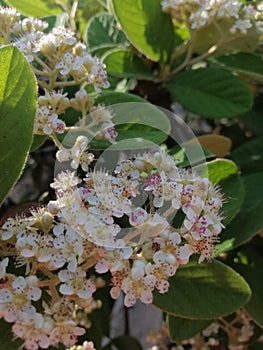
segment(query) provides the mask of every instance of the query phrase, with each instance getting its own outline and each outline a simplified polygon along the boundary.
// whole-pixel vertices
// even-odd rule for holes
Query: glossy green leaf
[[[193,319],[211,319],[229,314],[245,304],[246,304],[251,294],[250,288],[244,279],[235,271],[226,265],[213,259],[211,263],[207,262],[199,264],[195,261],[180,267],[175,276],[169,279],[170,287],[167,293],[163,294],[156,292],[154,294],[153,304],[170,314],[181,317]]]
[[[174,30],[171,18],[168,14],[163,13],[161,7],[161,0],[151,1],[153,0],[112,0],[113,7],[115,15],[127,37],[135,48],[142,53],[148,58],[154,61],[161,61],[165,62],[168,60],[173,48],[174,42]]]
[[[168,315],[167,320],[169,328],[170,337],[172,341],[177,342],[179,342],[192,337],[206,328],[212,323],[212,320],[195,320],[184,318],[177,317],[170,315]]]
[[[214,68],[200,68],[202,69],[189,70],[179,74],[167,83],[167,88],[176,101],[183,105],[184,108],[190,111],[205,117],[213,119],[230,117],[234,117],[239,114],[244,113],[250,110],[252,106],[252,95],[247,86],[243,81],[229,72]]]
[[[242,244],[249,240],[259,231],[263,228],[263,196],[262,198],[263,184],[262,180],[263,178],[263,172],[256,173],[243,177],[243,181],[245,189],[245,194],[243,203],[241,208],[239,212],[230,224],[226,228],[222,233],[221,237],[222,243],[217,246],[217,252],[219,253],[223,251],[229,250]]]
[[[57,1],[49,0],[33,0],[35,1],[27,0],[7,0],[8,5],[11,6],[15,7],[21,14],[29,16],[38,17],[42,17],[46,16],[55,15],[62,12],[63,11],[61,7],[55,2]]]
[[[25,58],[17,48],[9,46],[0,49],[0,166],[1,170],[0,177],[0,203],[2,202],[19,177],[21,173],[25,163],[32,141],[33,126],[34,122],[36,107],[36,82],[35,77],[28,63]]]
[[[143,349],[141,345],[138,340],[130,336],[122,336],[112,339],[112,344],[114,344],[117,348],[119,350],[141,350]]]
[[[245,309],[257,324],[263,328],[263,312],[262,314],[263,306],[263,267],[261,263],[261,266],[253,266],[237,265],[236,268],[239,273],[244,277],[250,286],[252,293],[250,300],[248,302],[244,307]]]
[[[229,160],[225,159],[217,159],[207,163],[207,165],[208,175],[211,182],[215,184],[217,184],[226,179],[230,176],[238,173],[238,169],[237,165],[233,162]]]
[[[229,160],[225,159],[217,159],[207,163],[207,168],[208,174],[203,174],[204,176],[208,176],[211,182],[219,185],[224,197],[224,202],[222,211],[224,219],[222,224],[226,225],[233,219],[241,208],[244,197],[244,186],[241,177],[238,173],[238,168],[236,164]]]
[[[110,49],[115,47],[124,46],[124,47],[129,45],[129,43],[125,36],[123,32],[118,28],[117,23],[113,15],[104,12],[94,15],[88,22],[85,34],[85,40],[89,48],[90,52],[96,51],[103,49]]]
[[[247,173],[263,171],[263,136],[255,138],[243,144],[239,147],[234,150],[230,155],[231,159],[233,159],[239,166],[242,172],[243,173]]]
[[[106,65],[107,69],[107,73],[113,76],[124,78],[131,78],[149,80],[154,80],[155,78],[151,71],[151,67],[144,62],[142,58],[141,59],[136,55],[132,51],[123,49],[115,49],[107,52],[103,57],[103,61]]]
[[[221,56],[214,59],[212,61],[220,65],[226,69],[234,70],[252,78],[254,80],[259,81],[263,81],[263,64],[262,55],[255,53],[249,53],[241,52],[237,54],[227,55]]]

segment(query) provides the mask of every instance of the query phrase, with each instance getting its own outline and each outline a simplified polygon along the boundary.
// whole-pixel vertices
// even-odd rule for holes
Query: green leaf
[[[142,53],[148,58],[154,61],[160,61],[165,62],[168,60],[173,48],[174,42],[174,30],[171,18],[168,14],[163,13],[161,7],[161,0],[112,0],[115,15],[127,37],[135,48]]]
[[[254,135],[262,135],[263,133],[263,115],[261,111],[253,110],[243,115],[241,120],[246,126],[248,128],[252,131]]]
[[[124,46],[125,47],[129,45],[129,43],[124,34],[117,26],[117,23],[113,15],[106,13],[100,13],[93,16],[89,21],[85,33],[85,40],[89,48],[90,52],[98,51],[100,49],[110,49],[116,47]]]
[[[252,106],[252,95],[245,83],[237,77],[230,73],[222,70],[210,67],[193,70],[189,70],[179,74],[171,79],[167,84],[167,88],[176,101],[183,105],[184,108],[190,111],[205,117],[213,119],[221,118],[234,117],[239,114],[244,113],[250,110]]]
[[[188,339],[194,336],[209,326],[212,322],[212,320],[195,320],[177,317],[170,315],[169,314],[167,318],[169,329],[170,337],[173,342],[180,342],[186,339]]]
[[[82,10],[82,18],[85,22],[86,25],[89,19],[90,21],[90,18],[101,12],[105,12],[105,8],[107,8],[107,0],[103,0],[99,1],[95,0],[83,0],[79,2],[79,11]]]
[[[0,203],[2,202],[19,177],[21,173],[27,157],[32,141],[33,127],[36,109],[36,96],[37,94],[35,77],[27,61],[20,51],[14,47],[9,46],[0,48],[0,166],[1,170],[0,177]]]
[[[96,99],[96,104],[103,104],[110,107],[114,115],[113,121],[116,127],[118,134],[116,145],[111,145],[111,150],[130,149],[143,149],[165,141],[169,134],[171,126],[168,118],[160,109],[137,96],[131,94],[107,91],[98,95]],[[98,149],[108,148],[110,144],[102,141],[93,139],[91,145],[92,148],[100,148]]]
[[[200,264],[193,261],[186,265],[180,267],[175,276],[169,279],[170,287],[167,293],[163,294],[155,292],[153,304],[170,314],[181,317],[193,319],[208,319],[208,320],[230,314],[247,302],[251,294],[250,288],[244,279],[235,271],[226,265],[213,259],[211,263],[207,262]]]
[[[261,136],[253,139],[243,144],[232,152],[230,155],[231,159],[232,159],[238,164],[241,169],[242,173],[247,173],[263,171],[263,136]]]
[[[1,348],[5,350],[12,350],[17,349],[22,345],[23,341],[19,339],[15,340],[11,329],[12,328],[12,324],[8,323],[2,319],[0,319],[0,332],[1,344]]]
[[[250,286],[252,292],[252,296],[248,302],[244,307],[245,309],[257,324],[263,328],[263,312],[262,314],[263,306],[263,265],[254,267],[239,264],[235,267],[239,273],[244,277]]]
[[[242,177],[245,189],[245,194],[243,203],[241,208],[239,212],[231,223],[227,227],[222,233],[221,238],[223,242],[217,246],[216,250],[219,253],[223,251],[229,250],[242,244],[249,240],[259,231],[263,228],[263,199],[262,194],[263,188],[263,184],[262,180],[263,176],[263,172],[261,172]]]
[[[107,69],[107,73],[113,76],[124,78],[131,78],[149,80],[154,80],[155,78],[152,73],[151,67],[144,62],[142,58],[141,59],[136,55],[132,51],[123,49],[115,49],[107,52],[102,58],[104,63],[106,64]]]
[[[222,224],[226,225],[233,219],[241,208],[244,197],[244,186],[241,177],[238,173],[238,168],[236,164],[229,160],[225,159],[217,159],[207,163],[206,162],[208,174],[203,174],[203,176],[208,176],[211,182],[220,186],[221,191],[224,195],[225,201],[223,205],[223,211],[222,209],[224,219]]]
[[[94,310],[88,317],[91,323],[91,327],[87,331],[85,335],[85,339],[92,339],[95,345],[96,349],[100,348],[102,339],[105,336],[109,337],[110,327],[110,315],[113,303],[113,301],[109,295],[109,287],[105,287],[97,290],[95,294],[95,299],[98,299],[102,301],[102,305],[101,308]]]
[[[36,150],[42,146],[47,139],[47,136],[41,135],[34,135],[32,144],[31,145],[30,152]]]
[[[122,336],[112,339],[112,343],[116,346],[118,350],[143,350],[143,349],[140,343],[134,338],[130,336]]]
[[[246,53],[242,52],[237,54],[227,55],[222,56],[212,59],[212,63],[213,62],[221,66],[226,69],[233,70],[240,73],[244,74],[254,80],[263,82],[263,64],[262,55],[255,53]]]
[[[218,184],[222,181],[226,179],[230,176],[238,173],[238,169],[237,165],[233,162],[229,160],[225,159],[217,159],[207,163],[207,166],[208,174],[210,181],[214,184]]]
[[[7,4],[16,8],[16,10],[20,12],[21,14],[34,17],[41,17],[46,16],[55,15],[62,12],[62,10],[60,6],[56,4],[56,2],[52,0],[34,0],[33,2],[30,0],[6,0]]]

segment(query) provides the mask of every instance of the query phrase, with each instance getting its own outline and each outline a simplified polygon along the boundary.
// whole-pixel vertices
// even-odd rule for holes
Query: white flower
[[[61,270],[58,275],[59,278],[62,283],[59,288],[60,292],[64,295],[73,295],[75,294],[80,298],[86,299],[92,296],[96,289],[94,282],[90,279],[86,279],[86,272],[79,267],[76,271],[72,272],[68,270]]]
[[[145,210],[141,208],[137,208],[136,210],[130,213],[129,217],[129,221],[132,226],[136,226],[141,225],[145,222],[148,216],[148,214]]]
[[[71,166],[73,169],[77,169],[80,164],[84,171],[88,171],[89,167],[89,165],[93,162],[94,158],[93,154],[87,152],[88,146],[88,140],[86,136],[78,136],[73,147],[69,149],[64,149],[66,148],[61,149],[57,152],[56,156],[59,162],[63,162],[71,160]]]
[[[7,322],[13,322],[19,318],[21,313],[22,315],[26,307],[30,305],[31,301],[38,301],[41,297],[42,292],[40,288],[37,287],[38,283],[38,278],[35,276],[29,276],[25,278],[20,276],[13,279],[11,287],[5,288],[0,289],[0,312],[3,316]]]
[[[58,346],[60,342],[66,346],[66,347],[70,347],[74,345],[77,341],[77,337],[82,335],[85,333],[85,329],[77,326],[75,322],[71,320],[67,321],[56,323],[54,327],[50,333],[50,339],[49,337],[50,345],[54,346]]]
[[[54,188],[58,193],[71,192],[73,187],[77,186],[80,180],[76,175],[75,177],[75,172],[71,172],[67,171],[66,172],[62,172],[58,174],[57,178],[53,179],[55,180],[54,183],[51,184],[50,187]]]
[[[252,24],[250,20],[249,19],[245,19],[243,20],[239,19],[239,21],[238,19],[230,30],[231,33],[233,34],[239,31],[243,34],[246,34],[248,29],[252,27]]]

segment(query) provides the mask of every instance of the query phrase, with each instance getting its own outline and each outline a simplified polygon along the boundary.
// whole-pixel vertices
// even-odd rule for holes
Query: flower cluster
[[[55,27],[46,33],[45,31],[48,27],[48,23],[38,19],[28,18],[20,19],[20,14],[13,8],[0,7],[0,41],[1,45],[13,43],[22,52],[30,63],[37,79],[38,85],[42,90],[37,102],[37,108],[34,129],[34,134],[50,136],[59,147],[60,144],[56,137],[56,133],[61,134],[71,130],[71,127],[66,125],[63,115],[72,108],[82,114],[75,121],[82,120],[82,126],[91,123],[90,129],[96,125],[96,132],[87,131],[94,137],[107,140],[111,142],[115,142],[117,134],[111,121],[112,115],[104,106],[95,107],[95,100],[87,94],[85,90],[85,86],[93,86],[96,92],[100,92],[102,88],[109,88],[109,83],[107,77],[106,67],[98,57],[94,57],[90,55],[85,44],[77,40],[73,31],[65,27]],[[68,86],[77,86],[79,90],[70,99],[62,89]],[[88,121],[87,116],[89,113],[92,118]],[[87,161],[92,161],[89,155]],[[104,121],[102,121],[102,115],[104,115]]]
[[[82,335],[85,331],[84,327],[79,327],[75,317],[76,309],[95,309],[98,305],[92,297],[101,282],[90,272],[93,267],[98,275],[110,272],[112,288],[110,293],[113,298],[118,298],[122,291],[125,295],[124,302],[126,306],[133,306],[138,299],[147,304],[152,302],[154,289],[164,294],[169,288],[168,278],[175,274],[180,265],[188,262],[191,255],[195,253],[200,254],[199,262],[212,257],[215,243],[222,228],[220,211],[222,206],[222,196],[219,191],[209,180],[189,171],[179,169],[173,159],[164,152],[150,150],[133,158],[119,162],[112,174],[105,171],[87,172],[83,178],[70,171],[59,173],[52,186],[56,192],[56,200],[50,201],[46,207],[33,211],[30,217],[9,218],[3,225],[0,231],[1,242],[13,244],[13,252],[20,266],[25,266],[27,277],[18,277],[4,272],[9,263],[3,259],[0,292],[0,314],[8,322],[14,322],[13,329],[15,336],[22,338],[26,349],[46,348],[50,345],[57,346],[60,342],[67,346],[72,346],[76,343],[78,335]],[[78,136],[74,146],[69,150],[59,151],[58,158],[70,158],[73,170],[83,165],[81,155],[86,151],[87,141],[84,136]],[[44,294],[50,294],[49,301],[45,301],[38,310],[36,303]],[[121,219],[127,224],[119,225]]]
[[[254,325],[252,320],[244,310],[240,309],[233,315],[224,318],[220,318],[212,323],[202,331],[189,339],[171,344],[170,341],[169,332],[167,324],[162,324],[161,328],[157,331],[153,331],[147,338],[147,342],[156,344],[152,347],[148,348],[148,350],[164,350],[168,349],[177,350],[193,350],[197,349],[208,350],[215,348],[221,348],[232,350],[243,350],[247,349],[247,344],[254,334]],[[219,334],[224,333],[224,338]]]
[[[85,82],[88,84],[93,85],[96,91],[100,91],[101,88],[107,88],[109,85],[104,65],[98,57],[93,57],[88,53],[86,45],[78,41],[74,32],[67,28],[63,27],[54,27],[47,33],[43,32],[48,26],[47,22],[36,19],[20,19],[20,15],[15,9],[0,7],[0,14],[1,21],[0,30],[0,36],[2,44],[8,44],[11,42],[21,50],[27,56],[28,61],[32,63],[40,84],[40,86],[52,88],[62,86],[61,82],[66,78],[79,83]]]
[[[244,5],[244,3],[238,0],[224,1],[226,0],[162,0],[162,10],[170,14],[179,22],[186,21],[191,31],[192,30],[197,30],[208,26],[210,23],[224,19],[231,21],[230,33],[233,34],[240,31],[242,34],[246,34],[248,30],[258,24],[260,30],[262,23],[256,21],[259,13],[256,8],[248,5]]]

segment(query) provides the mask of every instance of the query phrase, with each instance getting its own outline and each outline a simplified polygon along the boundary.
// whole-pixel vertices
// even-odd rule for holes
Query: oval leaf
[[[17,11],[18,11],[24,15],[35,17],[41,17],[46,16],[55,15],[62,12],[62,8],[58,5],[56,1],[50,0],[34,0],[33,2],[30,0],[7,0],[6,3],[10,6],[11,6],[15,7]]]
[[[171,18],[170,16],[162,12],[161,5],[161,0],[151,1],[153,0],[112,0],[115,15],[127,37],[135,48],[144,54],[145,56],[154,61],[160,61],[167,62],[173,48],[174,38],[174,30]]]
[[[35,77],[28,63],[25,58],[17,48],[9,46],[0,49],[0,166],[1,170],[0,177],[0,203],[2,202],[20,175],[26,160],[32,141],[33,126],[34,122],[36,107],[36,82]]]
[[[212,320],[194,320],[183,318],[172,316],[173,315],[168,315],[167,320],[169,328],[170,337],[173,342],[180,342],[184,340],[188,339],[194,336],[209,326],[212,322]]]
[[[168,313],[176,316],[194,319],[211,319],[227,315],[233,312],[238,308],[246,304],[251,294],[250,288],[244,279],[235,271],[226,265],[213,259],[211,263],[208,262],[200,264],[193,262],[179,268],[175,276],[170,279],[170,287],[168,292],[162,295],[157,292],[154,293],[154,299],[153,304],[162,309]]]
[[[167,83],[167,88],[170,92],[173,98],[178,102],[183,105],[184,108],[195,113],[208,118],[219,118],[234,117],[239,114],[244,113],[250,110],[252,106],[252,95],[245,83],[237,77],[230,73],[216,68],[200,68],[202,69],[189,70],[179,74]]]
[[[103,57],[103,61],[106,65],[107,69],[107,73],[113,76],[123,78],[131,78],[149,80],[154,80],[155,78],[151,71],[151,67],[147,64],[130,50],[119,49],[115,49],[107,52]]]
[[[100,49],[110,49],[117,46],[128,46],[129,43],[124,34],[117,26],[116,20],[115,20],[114,16],[108,13],[99,13],[92,17],[89,21],[87,25],[85,36],[85,40],[91,53]]]

